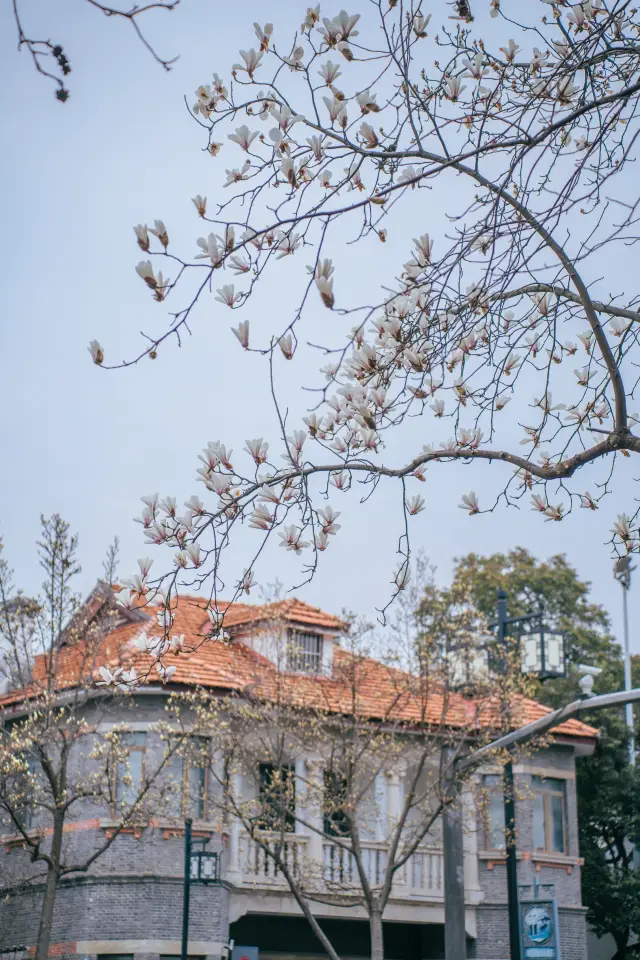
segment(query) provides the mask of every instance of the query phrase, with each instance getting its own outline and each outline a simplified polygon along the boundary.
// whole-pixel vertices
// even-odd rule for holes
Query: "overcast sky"
[[[220,192],[220,169],[204,151],[202,133],[184,108],[198,84],[208,82],[214,70],[227,73],[240,48],[254,45],[252,20],[272,19],[276,29],[298,27],[304,8],[279,0],[268,5],[252,0],[234,6],[207,0],[184,0],[176,11],[144,21],[162,55],[181,57],[168,75],[146,53],[126,24],[109,20],[75,0],[54,3],[24,2],[25,30],[63,44],[72,65],[71,98],[65,105],[55,102],[52,85],[36,74],[26,52],[16,53],[15,30],[8,4],[0,11],[0,74],[4,115],[0,130],[3,161],[0,410],[3,459],[0,526],[8,557],[26,590],[35,590],[39,580],[34,548],[40,513],[60,512],[79,534],[84,589],[97,578],[106,546],[116,533],[122,542],[121,575],[133,570],[136,558],[150,552],[133,517],[140,512],[140,496],[156,491],[177,496],[180,502],[199,489],[194,479],[198,453],[207,440],[220,439],[239,451],[247,438],[269,432],[271,418],[264,405],[264,371],[253,358],[246,358],[233,337],[225,308],[209,299],[196,313],[193,339],[162,351],[158,359],[127,370],[106,373],[91,364],[86,343],[97,336],[111,361],[130,357],[139,345],[139,330],[161,330],[167,314],[153,302],[133,269],[139,257],[131,226],[161,216],[183,251],[192,256],[200,229],[190,196]],[[481,496],[500,466],[432,466],[424,490],[429,508],[414,520],[414,547],[423,547],[446,583],[455,557],[471,550],[483,553],[524,545],[541,558],[562,551],[593,586],[593,597],[608,608],[619,632],[620,588],[614,583],[607,539],[614,514],[633,508],[633,465],[623,463],[615,493],[596,514],[579,510],[562,523],[544,522],[527,507],[471,518],[457,507],[462,493],[474,488]],[[334,612],[346,606],[370,615],[389,590],[398,530],[398,492],[389,488],[362,509],[345,508],[343,530],[312,583],[297,592],[300,597]],[[296,582],[296,563],[293,555],[275,549],[261,579]],[[631,595],[633,648],[640,651],[633,625],[638,622],[640,586]],[[271,287],[265,309],[280,310],[278,287]],[[389,247],[369,263],[369,278]]]

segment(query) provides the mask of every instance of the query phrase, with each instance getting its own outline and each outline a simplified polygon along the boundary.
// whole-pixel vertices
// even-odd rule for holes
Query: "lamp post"
[[[614,577],[621,584],[623,596],[623,624],[624,646],[624,676],[625,690],[629,692],[632,688],[631,677],[631,663],[628,616],[628,595],[631,583],[631,572],[636,568],[631,565],[631,559],[629,555],[617,559],[614,566]],[[635,747],[633,705],[628,702],[625,706],[625,715],[628,734],[628,746],[629,762],[631,766],[635,766]]]
[[[185,821],[184,840],[184,866],[181,953],[181,960],[187,960],[188,952],[190,889],[192,883],[208,885],[220,883],[220,861],[218,852],[211,852],[204,849],[208,838],[202,840],[202,848],[198,850],[193,850],[192,837],[192,819],[188,817]]]
[[[535,675],[542,681],[556,677],[564,676],[566,671],[565,641],[563,633],[548,628],[544,623],[542,606],[534,613],[518,617],[508,617],[506,592],[500,588],[497,595],[496,620],[488,626],[497,630],[498,649],[504,652],[510,628],[526,626],[534,629],[522,630],[518,633],[522,672]],[[510,759],[504,766],[503,779],[506,865],[510,948],[511,960],[522,960],[517,868],[517,848],[513,765]],[[506,657],[503,652],[502,669],[506,667]]]

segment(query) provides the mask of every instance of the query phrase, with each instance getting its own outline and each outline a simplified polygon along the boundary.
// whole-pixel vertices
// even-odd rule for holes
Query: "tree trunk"
[[[373,910],[370,915],[371,954],[371,960],[384,960],[383,932],[382,917],[381,911]]]
[[[48,866],[37,941],[35,960],[48,960],[54,910],[59,872],[63,833],[63,818],[56,815],[54,820],[51,849],[50,853],[51,861]]]

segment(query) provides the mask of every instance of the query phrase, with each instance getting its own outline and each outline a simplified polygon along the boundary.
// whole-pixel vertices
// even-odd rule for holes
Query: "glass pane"
[[[191,817],[195,819],[204,819],[205,815],[205,795],[206,771],[204,767],[196,766],[192,764],[189,769],[188,787],[189,789],[189,808]]]
[[[505,849],[505,829],[503,783],[501,775],[486,775],[483,780],[486,796],[486,840],[487,848],[496,850]]]
[[[118,801],[122,803],[126,806],[132,805],[135,801],[139,794],[142,781],[143,759],[143,752],[138,750],[130,753],[128,758],[128,762],[118,764],[117,787],[116,796]]]
[[[166,766],[167,788],[165,796],[166,809],[168,816],[180,818],[182,814],[183,765],[184,761],[182,757],[174,754],[167,762]]]
[[[541,671],[541,645],[539,633],[530,633],[526,634],[522,634],[520,639],[521,649],[521,668],[523,673],[536,673]]]
[[[120,733],[119,738],[122,744],[127,748],[136,747],[140,747],[144,748],[146,739],[146,732],[128,732],[126,733]]]
[[[551,821],[551,852],[558,853],[565,853],[564,834],[564,809],[563,796],[555,794],[549,797],[549,802]]]
[[[556,633],[545,634],[546,652],[546,665],[547,671],[555,673],[561,673],[564,668],[563,645],[563,638],[562,634]]]
[[[544,796],[540,793],[537,793],[534,797],[533,802],[533,845],[536,850],[546,850],[545,827]]]

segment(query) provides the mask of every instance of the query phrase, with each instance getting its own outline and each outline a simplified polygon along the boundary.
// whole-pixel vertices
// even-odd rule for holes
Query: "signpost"
[[[540,884],[535,882],[531,885],[519,885],[519,901],[522,953],[525,960],[561,960],[561,953],[557,906],[554,884]]]

